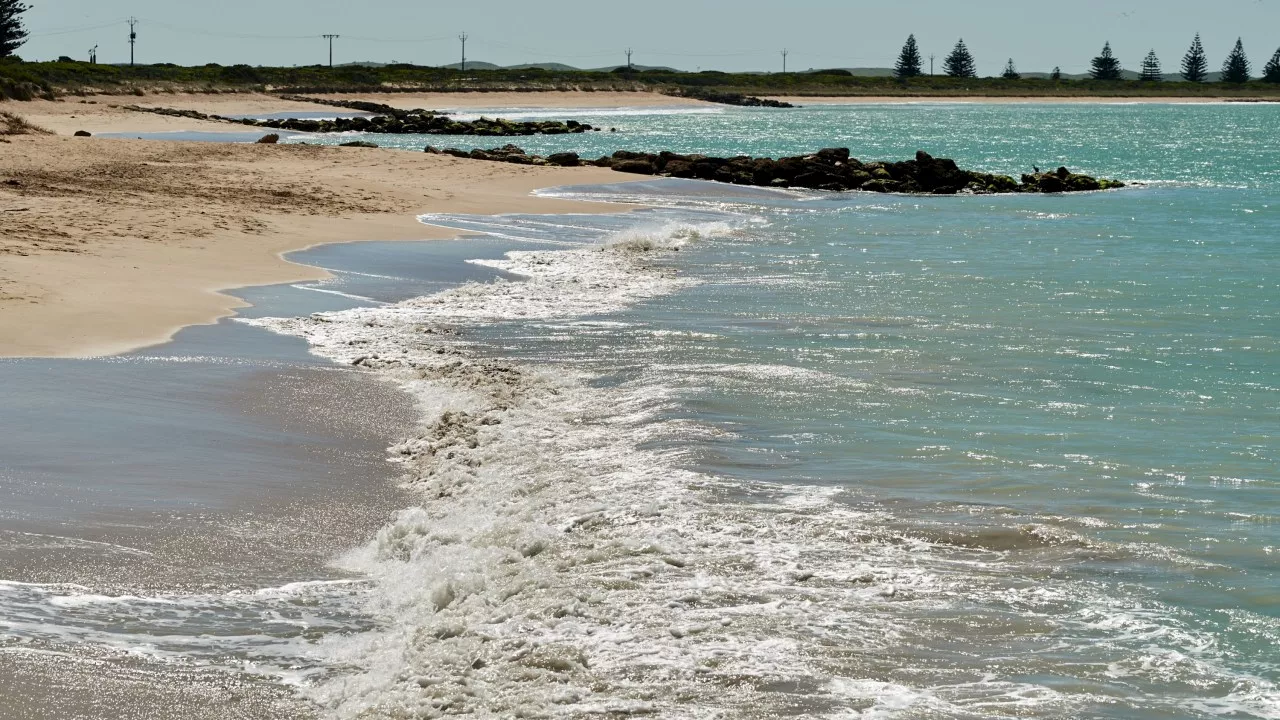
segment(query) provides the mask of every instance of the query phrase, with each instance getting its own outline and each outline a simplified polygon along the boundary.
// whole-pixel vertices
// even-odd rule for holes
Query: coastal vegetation
[[[1182,68],[1182,76],[1185,81],[1193,83],[1203,83],[1208,77],[1208,61],[1198,32],[1183,61]]]
[[[21,15],[31,8],[19,0],[0,0],[0,59],[11,56],[27,40],[28,34],[21,20]]]
[[[1121,79],[1121,62],[1115,57],[1108,40],[1104,46],[1100,54],[1091,61],[1091,74],[1093,79],[1103,81],[1115,81]]]
[[[1205,50],[1198,33],[1181,64],[1181,77],[1164,75],[1153,49],[1141,63],[1140,72],[1125,70],[1108,41],[1091,63],[1088,75],[1067,76],[1056,66],[1051,73],[1019,72],[1011,57],[998,77],[978,77],[976,59],[962,38],[944,58],[939,74],[935,76],[932,57],[926,74],[923,54],[914,34],[908,36],[892,69],[853,72],[843,67],[779,73],[702,71],[686,72],[668,68],[643,69],[629,65],[597,70],[581,70],[558,64],[460,69],[456,66],[433,67],[400,63],[266,67],[243,64],[184,66],[167,63],[132,65],[83,62],[64,56],[53,62],[25,62],[15,54],[28,35],[20,16],[31,8],[20,0],[0,0],[0,100],[52,99],[64,95],[187,92],[233,92],[316,93],[339,92],[646,91],[736,105],[787,107],[786,103],[760,97],[769,95],[806,96],[1066,97],[1070,96],[1280,98],[1280,49],[1263,69],[1263,84],[1249,81],[1251,67],[1240,40],[1225,61],[1221,73],[1211,75]]]
[[[1242,40],[1238,39],[1236,44],[1223,66],[1222,73],[1223,82],[1240,84],[1250,81],[1251,65],[1244,51]]]
[[[783,74],[653,71],[619,73],[531,68],[467,70],[410,65],[269,67],[208,65],[186,67],[168,64],[122,66],[81,62],[22,62],[12,58],[0,60],[0,97],[19,100],[70,95],[115,94],[160,94],[174,92],[260,92],[314,94],[336,92],[647,91],[717,101],[717,95],[764,96],[921,96],[1068,97],[1072,96],[1155,97],[1280,97],[1277,81],[1238,84],[1170,79],[1160,83],[1142,82],[1134,76],[1113,80],[1068,77],[1059,72],[1045,76],[1021,72],[1019,78],[930,76],[921,72],[907,77],[855,75],[846,71],[796,72]],[[1280,66],[1270,76],[1280,81]]]

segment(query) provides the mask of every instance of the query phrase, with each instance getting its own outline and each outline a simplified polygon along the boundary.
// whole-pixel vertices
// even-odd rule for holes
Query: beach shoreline
[[[79,357],[115,354],[165,342],[184,326],[213,323],[246,304],[225,291],[243,287],[326,278],[326,271],[285,260],[286,253],[325,243],[371,240],[425,240],[455,237],[458,233],[417,222],[422,213],[609,213],[627,210],[625,206],[536,198],[532,191],[552,186],[620,182],[628,179],[603,168],[520,167],[385,149],[180,142],[22,135],[7,137],[0,163],[0,207],[7,229],[0,246],[4,261],[0,280],[0,357]],[[84,105],[46,102],[30,118],[39,125],[53,112],[63,112],[59,133],[80,120]],[[159,115],[102,113],[114,123]]]

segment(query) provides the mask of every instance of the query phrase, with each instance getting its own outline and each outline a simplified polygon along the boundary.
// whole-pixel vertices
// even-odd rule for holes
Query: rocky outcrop
[[[133,105],[123,106],[127,110],[206,121],[235,123],[256,127],[313,133],[358,132],[396,134],[429,134],[483,136],[523,136],[543,134],[573,134],[600,130],[589,125],[572,120],[564,121],[516,121],[482,118],[472,121],[459,121],[440,114],[422,110],[404,111],[369,103],[349,103],[394,110],[395,114],[321,120],[291,118],[262,120],[235,118],[204,114],[195,111]]]
[[[749,107],[794,108],[793,104],[787,102],[751,96],[742,94],[690,88],[686,88],[668,94],[677,97],[687,98],[728,105]]]
[[[290,101],[334,107],[364,112],[374,115],[380,115],[394,117],[401,117],[418,114],[434,114],[429,111],[422,109],[405,110],[384,104],[353,100],[334,100],[296,95],[280,95],[280,99]]]
[[[1124,183],[1072,173],[1064,167],[1055,172],[1023,175],[1020,182],[1009,176],[970,171],[959,168],[953,160],[933,157],[924,151],[918,151],[914,159],[900,162],[863,162],[850,156],[848,148],[828,148],[813,154],[775,159],[746,157],[723,158],[700,155],[685,155],[668,152],[654,153],[620,151],[593,161],[583,161],[574,153],[561,153],[545,158],[528,154],[514,144],[488,150],[444,150],[428,147],[425,151],[477,159],[539,165],[594,165],[628,173],[709,180],[742,185],[839,191],[858,190],[886,193],[937,194],[1059,193],[1120,188]]]
[[[259,144],[277,144],[280,139],[280,135],[273,133],[262,136],[256,143]]]

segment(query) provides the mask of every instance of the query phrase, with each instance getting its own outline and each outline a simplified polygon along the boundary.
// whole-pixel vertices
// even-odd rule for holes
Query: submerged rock
[[[1010,176],[963,170],[952,159],[938,158],[919,150],[914,159],[900,162],[864,162],[852,157],[848,148],[826,148],[813,154],[775,159],[744,156],[725,158],[664,152],[656,154],[621,150],[593,161],[582,161],[576,153],[558,153],[545,158],[529,155],[514,145],[489,150],[439,150],[429,146],[425,151],[479,159],[530,164],[576,165],[591,164],[633,174],[708,180],[743,185],[780,188],[798,188],[833,191],[861,190],[869,192],[948,195],[954,194],[1056,193],[1102,190],[1124,187],[1124,183],[1073,173],[1064,167],[1054,172],[1023,175],[1020,182]]]

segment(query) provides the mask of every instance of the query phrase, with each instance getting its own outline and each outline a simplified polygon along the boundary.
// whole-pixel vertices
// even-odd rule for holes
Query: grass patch
[[[0,112],[0,135],[53,135],[51,131],[31,123],[21,116],[7,112]]]

